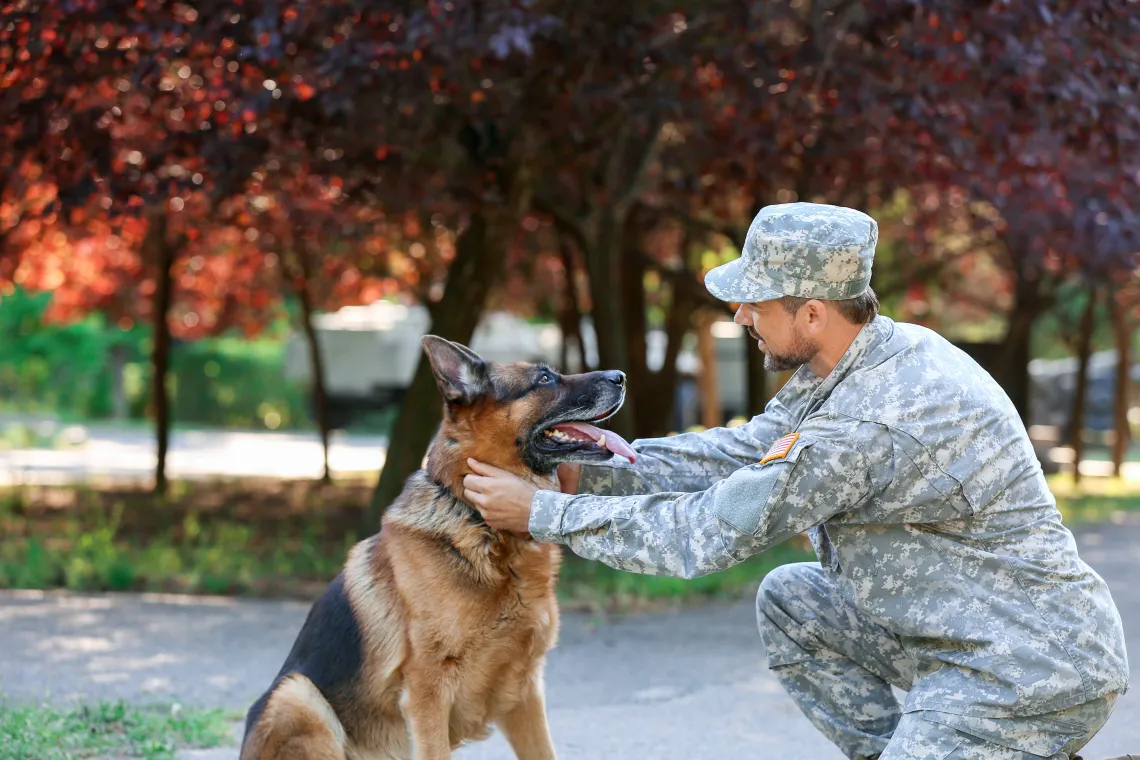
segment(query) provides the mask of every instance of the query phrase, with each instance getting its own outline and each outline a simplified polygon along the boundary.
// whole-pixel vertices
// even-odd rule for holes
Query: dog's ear
[[[421,341],[431,366],[436,382],[441,394],[448,403],[467,403],[488,393],[491,389],[486,362],[476,354],[465,347],[433,335],[425,335]]]
[[[473,361],[477,363],[485,363],[484,359],[466,346],[454,341],[449,341],[451,345],[465,354]]]

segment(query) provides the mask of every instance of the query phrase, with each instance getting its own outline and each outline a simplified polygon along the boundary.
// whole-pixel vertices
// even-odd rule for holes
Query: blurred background
[[[1138,321],[1140,317],[1140,13],[1132,2],[961,3],[944,0],[639,1],[326,2],[30,0],[0,3],[0,526],[0,587],[309,594],[335,573],[350,542],[376,531],[380,514],[421,460],[442,411],[418,341],[427,332],[467,344],[491,360],[543,360],[565,372],[618,367],[630,375],[630,400],[610,425],[630,439],[740,422],[759,412],[787,377],[764,372],[761,353],[702,286],[705,271],[737,256],[752,216],[764,205],[800,200],[852,205],[881,224],[873,284],[887,316],[928,326],[961,346],[995,376],[1017,405],[1067,517],[1110,518],[1140,504]],[[563,577],[569,595],[688,594],[753,582],[764,567],[806,551],[798,542],[741,571],[687,585],[578,568]]]

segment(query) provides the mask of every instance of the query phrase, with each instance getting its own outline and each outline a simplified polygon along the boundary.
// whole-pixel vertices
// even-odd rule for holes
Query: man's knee
[[[816,595],[813,591],[818,585],[822,572],[818,563],[800,562],[778,566],[766,574],[760,584],[756,600],[758,621],[762,628],[767,620],[770,624],[774,618],[778,619],[784,617],[800,618],[804,612],[808,611],[804,603]]]
[[[814,608],[820,601],[819,586],[822,579],[822,571],[817,563],[789,563],[775,568],[766,575],[759,586],[756,603],[758,628],[767,650],[769,668],[811,659],[805,648],[810,638],[802,629],[806,621],[817,617]]]

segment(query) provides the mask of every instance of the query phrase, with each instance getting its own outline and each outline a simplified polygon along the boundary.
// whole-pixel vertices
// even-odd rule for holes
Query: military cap
[[[817,203],[796,202],[766,206],[759,211],[748,230],[741,257],[711,270],[705,276],[706,289],[719,300],[736,303],[751,303],[791,296],[829,300],[842,300],[857,297],[867,290],[871,278],[873,257],[878,237],[878,225],[872,217],[853,208]]]

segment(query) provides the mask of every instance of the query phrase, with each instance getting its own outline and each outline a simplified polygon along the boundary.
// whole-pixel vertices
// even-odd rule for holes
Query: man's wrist
[[[535,540],[552,543],[566,543],[561,530],[563,516],[568,505],[575,496],[556,491],[540,489],[535,492],[531,503],[528,524],[528,531]]]

